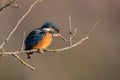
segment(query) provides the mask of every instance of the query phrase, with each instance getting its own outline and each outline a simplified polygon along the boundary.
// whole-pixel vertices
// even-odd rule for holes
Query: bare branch
[[[7,7],[12,5],[15,1],[16,0],[9,1],[9,2],[5,4],[5,0],[3,1],[2,2],[2,3],[0,7],[0,10],[1,12],[4,8],[8,8]]]
[[[24,45],[25,37],[25,31],[23,34],[21,47],[20,50],[21,51],[25,50],[24,49]]]
[[[16,59],[22,63],[24,65],[29,68],[33,70],[35,70],[35,68],[27,63],[16,54],[12,54],[15,58],[16,56]]]
[[[71,47],[72,43],[72,38],[71,40],[72,32],[72,27],[71,23],[72,25],[71,16],[68,16],[69,28],[69,44]]]
[[[85,40],[89,39],[89,35],[93,32],[96,26],[99,22],[99,20],[97,20],[97,21],[92,28],[88,33],[86,36],[87,37],[82,38],[82,39],[75,43],[70,46],[64,47],[66,48],[54,49],[55,50],[51,49],[39,49],[30,50],[22,51],[24,50],[12,52],[6,52],[2,50],[0,53],[1,54],[7,55],[11,55],[11,54],[15,57],[23,64],[27,67],[33,70],[35,69],[35,68],[26,63],[23,59],[20,58],[17,54],[23,53],[27,53],[26,54],[31,52],[35,53],[33,52],[39,52],[39,50],[41,51],[48,52],[53,52],[51,53],[59,52],[63,51],[68,50],[77,46],[84,42]],[[74,35],[72,35],[73,37],[76,33],[76,31],[74,31]]]
[[[27,50],[25,51],[23,50],[25,37],[25,33],[24,32],[23,39],[20,51],[10,52],[6,52],[3,47],[8,41],[16,30],[25,17],[29,14],[31,10],[37,3],[43,1],[41,0],[36,0],[30,7],[26,13],[21,17],[16,25],[10,33],[4,42],[0,45],[0,51],[1,49],[0,54],[1,55],[12,55],[16,58],[18,58],[16,59],[22,63],[22,64],[31,69],[34,70],[35,68],[28,64],[21,58],[16,54],[25,53],[27,53],[25,54],[32,52],[39,52],[39,50],[41,51],[48,52],[54,52],[52,53],[57,52],[59,52],[67,50],[75,47],[79,45],[85,41],[85,40],[89,39],[90,34],[93,32],[96,26],[99,22],[99,20],[94,24],[92,28],[85,37],[81,39],[77,42],[73,44],[72,41],[72,40],[76,34],[77,30],[77,28],[73,30],[73,33],[72,30],[72,26],[71,25],[72,23],[70,15],[68,19],[69,21],[69,43],[70,45],[64,48],[56,49],[52,50],[54,49],[42,49]]]
[[[69,43],[70,47],[72,44],[72,40],[75,36],[77,32],[77,28],[73,30],[75,31],[72,31],[72,23],[71,16],[68,16],[69,28]]]
[[[64,48],[52,50],[50,49],[45,49],[42,51],[49,52],[59,52],[63,51],[68,50],[77,46],[82,43],[86,40],[90,38],[89,37],[85,37],[83,38],[74,44],[70,46]]]
[[[68,34],[72,34],[72,25],[71,16],[68,16],[69,27],[69,31],[70,33]]]
[[[54,49],[54,50],[53,49],[39,49],[39,50],[38,49],[34,49],[34,50],[26,50],[26,51],[15,51],[15,52],[2,52],[2,54],[5,54],[5,55],[7,54],[10,55],[10,54],[19,54],[19,53],[30,53],[30,52],[39,52],[39,50],[41,51],[44,51],[44,52],[53,52],[54,53],[54,52],[61,52],[61,51],[64,51],[75,47],[79,45],[82,43],[86,40],[89,39],[89,36],[92,33],[99,22],[99,20],[97,20],[97,22],[94,25],[91,30],[88,32],[88,34],[87,33],[85,37],[79,40],[78,42],[75,43],[70,46],[68,46],[64,48],[60,48],[60,49]],[[0,53],[1,53],[1,52]]]
[[[38,0],[36,0],[31,6],[28,10],[18,22],[17,24],[11,33],[6,40],[10,40],[9,39],[18,27],[19,25],[25,17],[29,14],[31,10],[35,5],[36,3],[37,5]],[[23,64],[27,67],[33,70],[35,69],[35,68],[28,64],[21,58],[16,54],[11,54],[15,57]],[[21,49],[22,52],[24,45],[25,32],[23,36],[23,41]]]
[[[71,40],[74,38],[77,32],[77,28],[75,28],[71,37]]]
[[[88,33],[86,36],[89,36],[94,30],[96,26],[99,22],[99,20],[97,20],[95,24],[94,24],[92,28]]]
[[[10,33],[5,41],[0,45],[0,49],[4,48],[3,47],[11,37],[18,27],[25,17],[29,14],[31,10],[37,3],[43,1],[41,0],[36,0],[30,7],[27,12],[23,15],[16,25]],[[25,62],[25,61],[16,54],[11,54],[15,57],[23,64],[27,67],[33,70],[36,69]],[[4,54],[5,51],[1,51],[0,53],[2,54],[0,55]],[[24,44],[23,42],[22,46],[21,51],[22,49]]]
[[[54,49],[55,50],[51,49],[40,49],[41,51],[48,52],[54,52],[52,53],[57,52],[59,52],[67,50],[75,47],[82,43],[86,40],[90,38],[89,37],[86,37],[82,38],[82,39],[71,46],[65,47],[66,48]],[[35,52],[39,52],[39,50],[37,49],[33,49],[35,50],[30,50],[22,51],[8,52],[4,52],[1,54],[8,55],[14,54],[25,53]]]
[[[29,14],[31,10],[37,3],[43,1],[41,0],[36,0],[30,7],[27,12],[23,15],[14,28],[10,33],[7,38],[0,46],[1,49],[8,41],[16,30],[25,17]]]

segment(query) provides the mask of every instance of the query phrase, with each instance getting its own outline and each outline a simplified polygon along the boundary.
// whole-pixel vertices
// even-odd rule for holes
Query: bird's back
[[[52,34],[48,32],[46,32],[42,30],[34,30],[31,32],[30,33],[27,37],[25,41],[26,48],[24,49],[27,50],[35,49],[42,48],[47,48],[50,44],[52,41]]]

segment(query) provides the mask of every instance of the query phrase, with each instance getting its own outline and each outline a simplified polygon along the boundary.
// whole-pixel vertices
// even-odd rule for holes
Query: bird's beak
[[[60,34],[61,33],[57,33],[53,36],[59,37],[65,41],[67,42],[67,39]]]

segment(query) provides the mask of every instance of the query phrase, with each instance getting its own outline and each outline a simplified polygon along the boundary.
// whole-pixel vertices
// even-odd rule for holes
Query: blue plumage
[[[44,24],[40,29],[46,28],[50,28],[50,27],[54,29],[55,31],[59,32],[59,29],[57,25],[56,25],[52,22],[48,22]]]
[[[47,48],[50,44],[52,39],[51,35],[53,36],[58,36],[62,38],[63,38],[59,33],[59,29],[58,28],[55,24],[51,22],[49,22],[45,23],[41,28],[38,28],[29,33],[25,40],[25,50],[31,50],[32,49],[37,45],[41,44],[43,47],[45,45]],[[26,54],[28,55],[28,60],[30,58],[33,53],[31,52]],[[46,35],[48,35],[49,32],[50,35],[49,36]],[[46,36],[48,37],[46,39]],[[39,48],[38,46],[37,48]],[[47,40],[44,40],[45,39]],[[43,41],[45,42],[42,42]]]
[[[26,46],[25,50],[29,50],[34,46],[41,40],[42,40],[42,39],[45,35],[45,31],[40,30],[36,29],[37,30],[32,30],[34,31],[30,32],[25,41]]]
[[[45,35],[46,33],[46,31],[42,29],[47,28],[52,28],[56,30],[54,31],[48,31],[52,34],[57,34],[55,33],[59,32],[59,30],[57,26],[52,22],[48,22],[46,23],[40,28],[38,28],[29,33],[25,41],[25,50],[29,50],[33,48],[31,47],[33,47],[38,43],[40,42],[38,41],[41,41]]]

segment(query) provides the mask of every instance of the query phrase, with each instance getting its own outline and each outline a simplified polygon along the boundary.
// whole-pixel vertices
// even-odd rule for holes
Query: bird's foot
[[[38,51],[36,52],[40,53],[44,53],[44,51],[39,48],[38,47]]]

